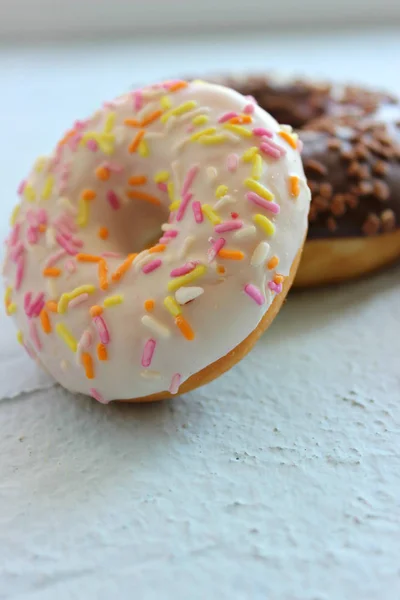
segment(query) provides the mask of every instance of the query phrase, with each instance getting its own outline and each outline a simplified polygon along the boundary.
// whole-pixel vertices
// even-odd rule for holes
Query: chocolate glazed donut
[[[337,282],[357,277],[387,265],[400,256],[400,102],[395,98],[387,94],[350,86],[337,87],[300,80],[283,81],[272,77],[219,77],[214,79],[253,98],[280,122],[289,124],[296,129],[303,143],[302,157],[309,186],[312,192],[308,236],[294,286],[303,287]]]

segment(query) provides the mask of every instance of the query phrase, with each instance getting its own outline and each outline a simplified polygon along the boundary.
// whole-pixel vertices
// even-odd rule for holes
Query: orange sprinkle
[[[157,253],[164,252],[166,248],[166,245],[164,244],[158,244],[153,246],[147,251],[150,253]]]
[[[128,181],[129,185],[141,185],[147,183],[147,177],[144,175],[137,175],[129,178]]]
[[[224,266],[223,265],[219,265],[218,264],[217,269],[218,274],[222,274],[221,275],[225,274],[226,270]]]
[[[178,81],[171,85],[168,89],[169,92],[174,92],[187,87],[188,85],[188,83],[184,81]]]
[[[42,233],[44,233],[45,232],[47,228],[45,224],[41,223],[40,225],[39,223],[38,230]]]
[[[100,361],[104,361],[108,360],[108,354],[107,349],[105,345],[101,343],[98,343],[97,348],[97,354],[98,358]]]
[[[45,309],[43,309],[40,314],[40,319],[42,328],[45,333],[48,334],[52,332],[52,329],[48,313]]]
[[[120,265],[112,275],[111,277],[114,282],[119,281],[124,274],[129,270],[133,261],[136,257],[138,253],[136,253],[128,255],[127,259]]]
[[[101,257],[89,254],[82,253],[78,253],[76,256],[76,259],[81,262],[99,262],[103,259]]]
[[[127,189],[126,194],[130,199],[136,199],[145,201],[158,206],[159,205],[161,204],[159,199],[158,198],[147,193],[143,192],[139,190],[128,190]]]
[[[84,191],[83,189],[81,196],[83,200],[90,201],[95,199],[96,197],[96,193],[94,190],[90,189],[85,189]]]
[[[191,341],[194,339],[195,335],[190,325],[182,315],[178,315],[175,319],[175,323],[181,332],[182,334],[187,340]]]
[[[163,111],[161,110],[156,110],[143,119],[141,123],[141,127],[145,127],[150,124],[156,120],[161,116]]]
[[[136,135],[134,139],[132,141],[128,149],[130,153],[135,153],[141,141],[145,134],[145,130],[141,129]]]
[[[110,173],[109,169],[103,166],[99,166],[96,170],[95,173],[97,178],[103,181],[107,181],[109,179],[110,175]]]
[[[93,379],[94,377],[93,361],[91,356],[90,354],[86,352],[82,352],[81,359],[85,370],[86,376],[89,379]]]
[[[62,146],[63,145],[71,138],[77,133],[75,129],[69,129],[65,134],[62,139],[58,142],[58,146]]]
[[[99,316],[103,313],[103,309],[101,306],[97,305],[94,305],[90,308],[89,313],[90,311],[90,316],[93,318],[97,316]]]
[[[124,124],[131,127],[138,127],[140,126],[140,122],[138,120],[130,118],[128,118],[124,120]]]
[[[295,138],[287,132],[285,131],[281,131],[277,133],[294,149],[297,149],[297,142]]]
[[[243,260],[244,256],[244,252],[237,250],[231,250],[222,248],[218,253],[218,256],[223,259],[236,260]]]
[[[239,115],[235,117],[234,117],[229,120],[229,123],[234,124],[247,124],[252,122],[252,119],[250,115]]]
[[[98,234],[98,235],[102,240],[106,240],[108,238],[109,234],[107,227],[102,226],[104,227],[100,227]]]
[[[284,276],[280,275],[276,274],[278,275],[275,275],[274,280],[273,278],[274,283],[279,284],[283,283],[284,279]]]
[[[102,290],[107,290],[109,285],[107,276],[108,274],[108,267],[106,261],[102,259],[98,264],[98,269],[99,285]]]
[[[277,256],[275,254],[269,261],[267,265],[268,269],[274,269],[279,264],[279,260]]]
[[[47,309],[51,312],[57,313],[58,311],[58,303],[55,301],[47,301],[46,304]]]
[[[154,309],[155,303],[153,299],[147,299],[144,303],[144,307],[147,312],[152,312]]]
[[[56,267],[48,267],[43,270],[43,276],[46,277],[58,277],[61,273],[61,269]]]
[[[290,187],[290,192],[291,196],[298,198],[300,191],[299,178],[296,176],[291,176],[289,177]]]

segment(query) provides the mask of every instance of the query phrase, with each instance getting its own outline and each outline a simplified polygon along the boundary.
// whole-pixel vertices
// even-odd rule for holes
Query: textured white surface
[[[1,318],[0,373],[0,598],[39,600],[138,598],[301,600],[397,600],[400,595],[400,373],[400,272],[398,267],[372,278],[338,288],[291,295],[273,326],[250,355],[228,374],[206,387],[174,401],[153,406],[101,406],[61,390],[35,371],[14,342],[12,325]],[[68,121],[131,83],[127,50],[116,69],[117,49],[112,59],[94,48],[84,53],[2,52],[0,78],[6,94],[0,99],[2,187],[2,216],[13,205],[16,183],[38,151],[48,149]],[[388,84],[396,62],[383,60],[389,48],[400,53],[399,42],[387,34],[372,36],[340,38],[342,49],[356,43],[357,55],[341,65],[345,79],[356,69],[358,80]],[[278,43],[277,66],[296,69],[308,62],[310,72],[322,73],[333,58],[334,37],[305,39],[290,65],[287,39]],[[180,53],[174,45],[165,50],[162,66],[153,66],[150,77],[192,67],[205,69],[191,44],[181,65],[172,58]],[[255,40],[248,54],[241,54],[241,66],[250,65],[260,41]],[[228,66],[228,59],[222,55],[213,66]],[[57,113],[51,103],[63,99]],[[147,47],[144,60],[155,57]],[[266,40],[264,56],[272,51]],[[2,237],[8,226],[1,220]],[[340,65],[332,73],[340,77]]]

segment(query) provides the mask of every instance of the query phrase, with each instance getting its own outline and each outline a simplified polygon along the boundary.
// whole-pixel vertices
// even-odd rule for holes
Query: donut
[[[289,124],[296,129],[303,145],[302,154],[305,172],[312,195],[308,234],[300,266],[294,284],[296,288],[339,282],[361,276],[391,263],[400,256],[400,103],[394,96],[353,86],[338,86],[298,79],[288,80],[271,76],[226,77],[214,78],[246,95],[250,95],[280,122]]]
[[[310,195],[300,157],[298,137],[290,127],[282,127],[250,99],[222,86],[177,80],[150,86],[124,95],[104,105],[88,119],[75,122],[48,157],[40,157],[19,188],[20,201],[12,215],[4,266],[6,311],[18,323],[17,337],[28,353],[66,389],[90,395],[100,402],[154,400],[189,391],[219,376],[244,356],[277,314],[294,277],[306,235]]]

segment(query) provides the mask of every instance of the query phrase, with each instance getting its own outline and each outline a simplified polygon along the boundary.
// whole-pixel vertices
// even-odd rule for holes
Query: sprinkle
[[[281,146],[273,142],[273,141],[269,139],[263,141],[260,145],[260,150],[271,157],[275,159],[279,159],[286,154],[286,150]]]
[[[218,120],[218,123],[224,123],[237,116],[238,113],[233,111],[229,111],[231,112],[224,113]]]
[[[52,267],[48,267],[44,269],[42,273],[44,277],[59,277],[61,273],[61,269],[60,268]]]
[[[76,256],[77,252],[76,248],[71,244],[69,240],[59,233],[55,236],[55,238],[57,243],[71,256]]]
[[[107,361],[108,359],[108,354],[107,347],[103,344],[100,341],[97,346],[97,355],[99,360],[102,361]]]
[[[256,302],[260,306],[264,304],[264,297],[261,291],[255,285],[251,284],[247,284],[244,288],[245,293]]]
[[[212,166],[208,166],[210,167],[207,167],[206,172],[208,180],[211,182],[215,180],[218,174],[218,172],[216,168]]]
[[[29,324],[30,335],[33,343],[37,350],[40,351],[42,348],[42,346],[39,338],[37,329],[35,321],[31,320]]]
[[[201,287],[180,287],[175,293],[176,300],[179,304],[183,305],[193,300],[198,297],[204,293],[204,289]]]
[[[141,364],[142,366],[146,368],[150,366],[151,364],[155,349],[156,345],[156,341],[152,338],[148,339],[144,347],[142,355]]]
[[[244,126],[232,124],[229,123],[224,125],[224,128],[242,137],[252,137],[252,132],[245,128]]]
[[[31,317],[38,317],[43,307],[44,309],[45,303],[44,299],[45,295],[44,293],[40,293],[39,295],[38,293],[36,300],[34,300],[28,309],[28,316]]]
[[[88,141],[87,139],[86,145],[87,149],[88,149],[93,152],[95,152],[97,151],[99,146],[98,142],[94,139],[89,139]]]
[[[232,124],[248,124],[252,122],[252,118],[248,115],[242,114],[231,118],[229,121]]]
[[[194,201],[192,204],[192,209],[194,214],[195,222],[198,223],[204,222],[203,221],[203,215],[201,207],[201,203],[198,201]]]
[[[88,285],[83,285],[76,288],[70,292],[62,294],[59,300],[57,310],[59,314],[63,314],[67,311],[70,300],[74,299],[82,294],[88,294],[95,293],[96,289],[94,285],[86,284]]]
[[[273,133],[271,131],[261,127],[257,127],[252,129],[252,131],[255,136],[263,137],[264,136],[271,138],[273,137]]]
[[[140,373],[143,378],[150,379],[159,379],[160,377],[160,372],[156,371],[145,370]]]
[[[264,242],[260,242],[254,251],[251,258],[251,266],[252,266],[256,267],[261,265],[266,259],[268,255],[270,248],[269,244],[267,242],[263,241]]]
[[[10,315],[14,314],[17,310],[17,304],[13,302],[12,302],[8,304],[7,310],[7,314]]]
[[[127,259],[120,265],[112,275],[111,277],[113,282],[119,281],[126,273],[130,268],[134,259],[139,255],[136,253],[128,255]]]
[[[22,345],[23,345],[23,335],[22,331],[18,330],[16,335],[18,343]]]
[[[181,203],[178,199],[170,204],[169,209],[171,213],[177,210],[179,207]],[[189,198],[193,195],[189,194],[187,194],[187,198],[188,196]]]
[[[163,192],[167,192],[168,190],[167,184],[163,182],[159,182],[161,183],[157,183],[157,188]]]
[[[42,199],[47,201],[50,197],[53,189],[54,183],[54,177],[50,174],[46,179],[44,185],[42,193]]]
[[[241,239],[252,236],[256,234],[256,228],[252,225],[247,227],[246,227],[234,233],[234,238],[239,239]]]
[[[68,309],[70,309],[74,308],[80,304],[84,302],[89,298],[89,294],[88,293],[84,293],[70,300],[68,304]]]
[[[25,264],[25,260],[23,255],[21,255],[18,259],[16,273],[15,290],[17,291],[19,290],[22,283],[24,272]]]
[[[264,186],[257,181],[253,179],[247,177],[244,181],[244,185],[249,188],[254,192],[255,192],[260,196],[266,200],[272,202],[274,199],[274,195]]]
[[[166,113],[161,117],[161,121],[162,123],[166,123],[171,116],[179,116],[197,107],[197,102],[193,101],[188,101],[171,110]]]
[[[46,260],[45,265],[45,269],[53,267],[54,264],[66,254],[65,250],[61,249],[52,255]],[[44,274],[44,270],[42,275],[47,276],[45,275]]]
[[[248,148],[242,155],[242,160],[245,162],[251,162],[257,154],[258,152],[258,147],[256,146],[255,146]]]
[[[103,303],[105,307],[109,307],[117,305],[122,303],[124,299],[123,295],[114,295],[106,298],[105,298]]]
[[[172,377],[169,389],[169,392],[174,395],[178,393],[181,381],[181,376],[179,373],[175,373]]]
[[[252,178],[256,180],[257,180],[261,177],[262,173],[262,159],[260,155],[259,154],[255,154],[253,158],[253,163],[251,173]]]
[[[170,177],[170,173],[168,171],[164,170],[163,171],[159,171],[159,172],[155,174],[154,179],[155,182],[158,183],[166,182],[169,178]]]
[[[246,192],[246,198],[251,202],[275,214],[279,214],[280,210],[280,206],[274,202],[265,200],[260,196],[254,192]]]
[[[168,282],[168,290],[173,291],[177,290],[181,286],[194,281],[205,274],[207,269],[204,265],[197,265],[195,269],[189,273],[180,277],[175,278]]]
[[[165,338],[170,337],[170,330],[163,324],[150,315],[144,315],[141,320],[142,324],[150,329],[155,333]]]
[[[198,115],[192,119],[192,123],[197,126],[200,125],[206,124],[208,122],[209,118],[207,115]]]
[[[104,320],[99,314],[98,316],[93,317],[93,322],[97,330],[100,340],[103,344],[108,344],[110,341],[110,337],[108,329]]]
[[[276,274],[273,279],[274,283],[278,284],[283,283],[284,279],[284,276]]]
[[[199,142],[205,145],[212,145],[222,143],[226,141],[227,140],[227,136],[223,134],[216,134],[214,135],[203,135],[199,138]]]
[[[94,379],[94,373],[93,362],[92,358],[90,354],[86,352],[82,352],[81,359],[83,365],[85,370],[86,376],[89,379]]]
[[[151,312],[154,310],[155,302],[153,299],[147,299],[144,303],[144,309],[149,312]]]
[[[143,117],[141,124],[140,122],[141,127],[145,127],[149,125],[155,121],[163,114],[163,110],[156,110]]]
[[[176,217],[177,221],[181,221],[185,213],[187,207],[189,203],[193,196],[193,194],[188,192],[186,192],[182,199],[182,200],[178,208],[177,214]]]
[[[124,124],[130,127],[139,127],[140,125],[140,121],[136,120],[138,119],[127,118],[125,119],[124,120]]]
[[[105,240],[108,238],[109,232],[107,228],[107,227],[103,227],[105,226],[99,228],[98,235],[100,239]]]
[[[268,269],[271,270],[278,266],[279,262],[279,259],[275,254],[269,261],[267,265]]]
[[[196,266],[195,262],[192,261],[187,263],[180,267],[174,269],[170,272],[170,276],[173,277],[178,277],[186,274],[192,271],[193,271]]]
[[[136,199],[145,201],[149,203],[157,206],[161,204],[160,200],[156,197],[147,193],[143,192],[139,190],[127,190],[126,193],[127,197],[131,199]]]
[[[236,198],[229,195],[226,195],[221,198],[215,203],[214,208],[215,210],[219,210],[219,209],[227,204],[230,204],[238,202]]]
[[[178,327],[182,334],[188,341],[192,341],[195,337],[194,331],[193,330],[188,322],[182,315],[179,315],[175,317],[175,323],[177,327]]]
[[[208,258],[208,262],[211,263],[216,257],[223,247],[225,245],[226,241],[224,238],[220,238],[216,240],[208,251],[207,254]]]
[[[13,210],[10,217],[10,225],[13,226],[16,224],[16,221],[18,217],[20,209],[20,205],[16,205]]]
[[[80,262],[89,262],[96,263],[101,261],[103,259],[99,256],[93,255],[91,254],[79,253],[76,255],[76,259]]]
[[[194,243],[196,238],[193,236],[187,236],[184,241],[182,245],[178,254],[178,258],[183,259],[185,258],[188,253],[190,248],[193,244]]]
[[[96,197],[96,193],[94,190],[90,189],[84,189],[81,194],[81,198],[86,201],[91,201],[95,199]]]
[[[277,294],[281,293],[283,288],[282,284],[277,284],[273,281],[269,281],[271,282],[268,282],[268,287],[269,289]]]
[[[195,164],[188,171],[185,177],[182,187],[181,194],[183,198],[186,195],[190,188],[199,170],[199,165]]]
[[[93,305],[90,309],[89,312],[91,317],[93,318],[99,316],[103,313],[103,309],[101,306],[97,305]]]
[[[57,313],[58,311],[58,303],[54,301],[47,301],[46,303],[46,307],[50,312]]]
[[[280,136],[294,149],[297,149],[297,141],[294,136],[285,131],[279,131],[278,134]]]
[[[234,154],[229,154],[227,158],[227,168],[229,172],[235,172],[237,168],[239,163],[239,159],[238,155],[233,153]]]
[[[257,225],[263,229],[268,236],[270,236],[274,235],[275,231],[275,226],[266,216],[259,214],[257,214],[253,216],[253,220]]]
[[[215,134],[217,130],[216,129],[215,127],[210,127],[199,131],[195,133],[190,136],[190,141],[195,141],[199,140],[202,136],[207,135],[211,135]]]
[[[97,401],[102,404],[108,404],[109,401],[105,399],[102,395],[98,390],[94,388],[90,388],[90,390],[89,391],[91,396]]]
[[[167,110],[171,108],[172,104],[172,102],[169,96],[167,95],[165,95],[160,98],[160,102],[161,106],[164,110]]]
[[[107,290],[109,286],[108,279],[108,269],[107,262],[103,259],[99,261],[98,266],[98,273],[99,283],[100,289],[105,290]]]
[[[215,195],[218,198],[220,198],[224,196],[228,193],[228,187],[225,185],[219,185],[216,190]]]
[[[299,196],[300,192],[299,178],[296,176],[290,176],[289,179],[289,187],[291,196],[296,198]]]
[[[245,114],[250,114],[254,113],[255,107],[254,103],[250,103],[244,106],[243,111]]]
[[[107,116],[105,121],[104,128],[104,132],[106,133],[110,133],[114,127],[115,125],[116,116],[115,112],[110,112]]]
[[[244,254],[242,251],[236,250],[222,249],[218,252],[218,256],[222,259],[234,260],[236,261],[243,260],[244,256]]]
[[[161,253],[165,251],[166,249],[166,245],[164,244],[157,244],[148,249],[148,252],[151,254],[157,253]]]
[[[36,194],[31,184],[27,183],[24,188],[24,189],[23,193],[26,200],[30,202],[34,202],[36,198]]]
[[[139,145],[145,134],[145,130],[141,129],[143,130],[138,131],[128,148],[129,153],[135,153],[138,148]]]
[[[214,226],[219,224],[221,223],[221,219],[213,210],[210,205],[206,204],[202,204],[202,211],[203,213],[209,220]]]
[[[178,91],[178,90],[186,88],[188,85],[188,83],[184,81],[176,81],[169,85],[169,91],[172,92]]]
[[[63,323],[57,323],[56,326],[56,331],[59,336],[71,350],[75,353],[77,350],[77,346],[78,346],[77,342],[75,338]]]
[[[145,275],[146,274],[150,273],[158,268],[162,265],[162,261],[160,259],[156,259],[146,264],[142,267],[142,271]]]
[[[224,233],[226,232],[235,231],[242,228],[243,226],[243,221],[242,221],[238,219],[235,219],[230,221],[226,221],[215,226],[215,229],[214,227],[216,233]]]
[[[113,190],[109,190],[106,195],[107,200],[112,208],[116,210],[120,208],[120,203],[119,199],[117,195]]]
[[[164,233],[164,237],[170,238],[174,238],[177,237],[178,233],[178,230],[174,229],[175,225],[167,224],[166,223],[162,225],[161,228]]]
[[[163,302],[165,307],[170,313],[172,316],[176,317],[181,314],[181,310],[180,307],[172,296],[168,296],[166,297],[165,297]]]
[[[128,180],[129,185],[142,185],[147,183],[147,177],[144,175],[138,175],[134,176],[131,176]]]

